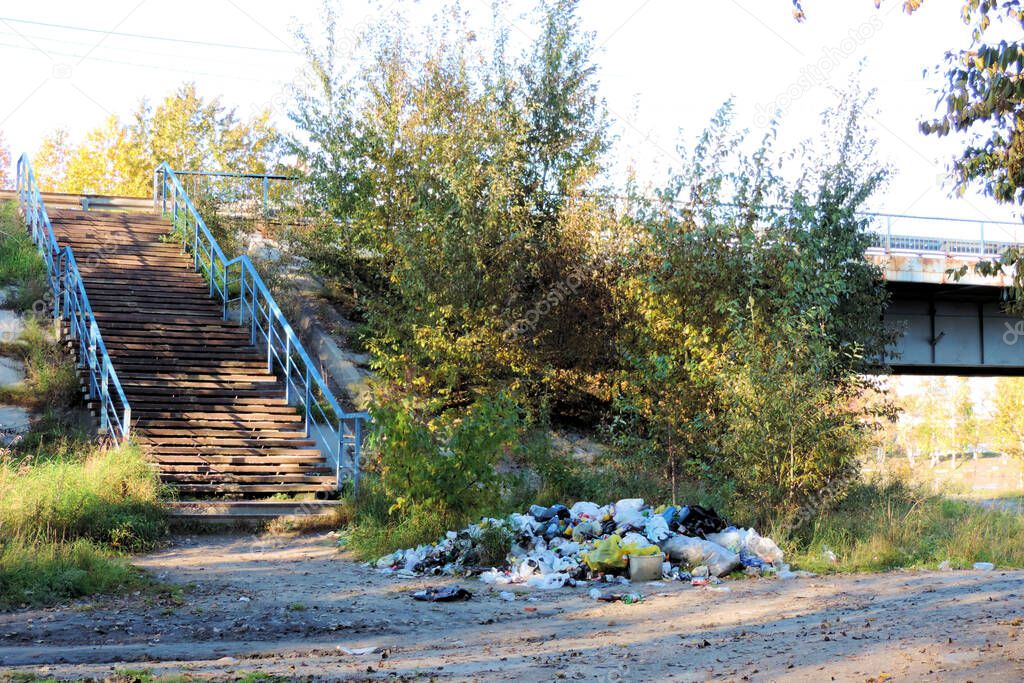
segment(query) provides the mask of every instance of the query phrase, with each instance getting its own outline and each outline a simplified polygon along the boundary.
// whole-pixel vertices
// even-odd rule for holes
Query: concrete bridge
[[[865,256],[883,268],[892,299],[884,317],[885,323],[898,326],[905,331],[894,349],[891,365],[895,374],[961,375],[967,376],[1024,375],[1024,318],[1005,314],[1003,310],[1013,273],[992,277],[978,275],[972,269],[979,261],[997,259],[1006,248],[1024,243],[1024,224],[1008,222],[983,222],[913,216],[872,214],[873,244]],[[958,280],[950,274],[964,266],[969,272]]]

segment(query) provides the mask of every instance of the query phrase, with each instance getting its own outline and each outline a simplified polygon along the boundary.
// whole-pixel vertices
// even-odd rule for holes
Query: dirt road
[[[194,679],[234,680],[255,671],[299,679],[452,680],[893,681],[1024,681],[1024,572],[911,572],[789,580],[750,579],[726,582],[727,591],[663,583],[639,586],[648,600],[635,605],[596,603],[581,589],[522,591],[512,603],[474,579],[460,581],[475,594],[469,602],[434,604],[413,601],[407,593],[422,586],[455,583],[450,578],[405,580],[382,576],[338,553],[332,538],[322,535],[290,538],[222,535],[178,538],[170,548],[138,559],[137,563],[167,582],[194,585],[179,599],[141,595],[80,601],[58,609],[32,609],[0,614],[0,667],[62,678],[107,677],[122,668],[189,674]],[[370,654],[350,654],[342,649],[381,648]]]

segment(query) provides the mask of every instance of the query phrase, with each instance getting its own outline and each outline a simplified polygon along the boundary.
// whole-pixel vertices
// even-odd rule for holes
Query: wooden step
[[[302,416],[296,415],[294,416],[279,416],[275,419],[269,420],[241,420],[236,418],[227,420],[201,420],[136,418],[135,422],[136,428],[151,434],[157,429],[176,429],[180,430],[197,429],[235,429],[240,431],[267,430],[285,431],[285,428],[290,427],[293,431],[297,426],[301,427],[305,421]]]
[[[250,484],[228,483],[209,484],[175,483],[174,487],[179,493],[188,494],[240,494],[249,495],[287,493],[332,493],[336,488],[332,477],[331,481],[316,485],[287,483],[273,484]]]
[[[203,446],[253,448],[262,449],[312,447],[316,445],[315,441],[305,439],[301,434],[293,437],[281,437],[255,438],[246,436],[242,434],[228,435],[163,436],[157,435],[151,436],[145,431],[135,436],[137,442],[141,444],[162,447],[170,447],[174,446],[183,447],[199,447]]]
[[[219,458],[267,459],[272,462],[322,462],[323,458],[319,451],[311,448],[269,448],[263,449],[255,448],[208,446],[151,446],[147,451],[147,457],[162,462],[194,462],[203,461],[218,462]]]

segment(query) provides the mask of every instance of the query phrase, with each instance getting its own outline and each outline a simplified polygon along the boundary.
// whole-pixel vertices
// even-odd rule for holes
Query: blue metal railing
[[[268,371],[278,374],[284,384],[286,401],[303,409],[306,435],[315,440],[335,469],[338,489],[342,484],[343,461],[347,451],[351,451],[351,473],[354,486],[358,488],[364,423],[370,418],[368,413],[343,411],[249,258],[244,255],[229,260],[192,203],[177,174],[165,162],[154,171],[155,203],[160,211],[171,218],[174,230],[186,251],[192,254],[196,271],[202,273],[209,282],[210,296],[221,299],[224,319],[234,319],[242,326],[249,325],[251,343],[266,353]]]
[[[53,297],[53,317],[68,320],[70,337],[78,344],[78,364],[88,369],[88,396],[99,404],[100,432],[110,433],[117,442],[127,441],[130,432],[131,410],[104,343],[71,247],[60,248],[45,207],[27,155],[23,154],[17,162],[17,193],[20,212],[46,264],[46,275]]]
[[[183,189],[187,192],[190,188],[185,186],[190,185],[194,193],[198,188],[195,182],[205,178],[213,182],[224,180],[219,186],[204,188],[213,192],[219,201],[227,207],[226,214],[252,217],[249,207],[258,201],[262,218],[268,219],[281,209],[281,199],[278,192],[271,193],[271,180],[278,184],[282,181],[291,182],[298,181],[301,177],[270,173],[240,173],[182,170],[175,168],[174,172],[183,182]],[[258,181],[258,190],[249,194],[244,187],[239,189],[237,181]],[[154,174],[154,202],[158,194],[157,181],[160,174]],[[194,179],[190,184],[189,179]]]

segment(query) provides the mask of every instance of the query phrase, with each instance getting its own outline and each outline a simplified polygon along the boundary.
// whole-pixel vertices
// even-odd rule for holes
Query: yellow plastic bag
[[[631,543],[623,544],[620,536],[613,534],[606,539],[595,542],[592,550],[581,555],[589,568],[594,571],[606,572],[625,569],[628,562],[628,555],[651,555],[661,552],[657,545],[648,545],[644,546],[637,543]]]
[[[628,558],[629,555],[640,556],[652,555],[661,552],[659,546],[648,544],[644,545],[636,544],[624,544],[620,546],[624,561]]]
[[[582,553],[583,558],[589,568],[594,571],[610,571],[616,569],[625,569],[627,561],[623,555],[620,547],[621,537],[614,534],[605,539],[595,542],[593,549],[588,552]]]

